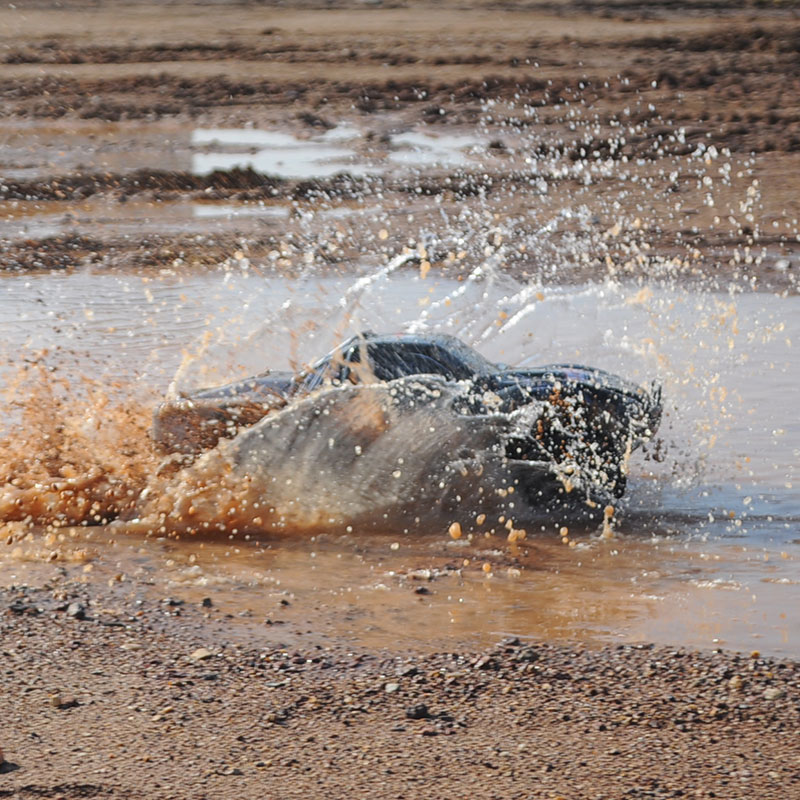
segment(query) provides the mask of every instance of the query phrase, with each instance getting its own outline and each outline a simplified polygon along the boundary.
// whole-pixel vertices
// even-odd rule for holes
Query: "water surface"
[[[437,330],[456,334],[493,359],[520,366],[568,360],[600,366],[639,382],[657,378],[663,383],[666,405],[659,449],[634,455],[629,490],[610,541],[592,527],[571,526],[565,545],[558,534],[566,520],[536,521],[522,547],[511,549],[501,533],[452,541],[445,530],[416,529],[401,537],[374,530],[309,538],[268,535],[255,539],[161,541],[128,532],[131,544],[101,547],[97,569],[119,564],[131,574],[152,572],[163,593],[184,593],[190,599],[212,587],[232,611],[269,616],[286,592],[296,601],[294,624],[311,608],[319,607],[320,630],[375,644],[390,644],[400,625],[415,642],[487,641],[503,633],[594,641],[647,640],[796,654],[800,651],[800,495],[797,471],[800,437],[792,393],[798,366],[794,345],[800,332],[800,298],[766,293],[721,293],[617,281],[568,287],[528,285],[484,266],[458,282],[397,259],[381,264],[365,262],[353,276],[325,277],[312,267],[297,280],[263,276],[247,265],[191,274],[179,270],[133,275],[83,271],[10,277],[0,280],[0,314],[6,375],[11,378],[22,356],[45,363],[67,381],[89,373],[101,383],[121,385],[146,406],[170,387],[189,389],[272,368],[291,368],[317,357],[354,330]],[[14,583],[48,570],[33,555],[5,553],[4,581]],[[110,533],[78,531],[76,537],[121,538]],[[71,412],[82,415],[79,390]]]

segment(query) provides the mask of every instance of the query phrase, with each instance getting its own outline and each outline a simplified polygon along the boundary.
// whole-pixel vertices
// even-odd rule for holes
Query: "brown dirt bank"
[[[623,646],[599,651],[508,639],[485,651],[422,655],[404,652],[401,636],[395,653],[352,650],[344,643],[320,643],[310,631],[265,627],[225,617],[210,600],[207,608],[151,598],[148,587],[127,583],[126,590],[61,578],[37,589],[13,587],[0,593],[3,671],[0,797],[304,797],[324,792],[376,797],[437,796],[620,798],[624,797],[787,798],[800,796],[800,770],[795,736],[800,719],[800,685],[796,662],[720,652],[704,653],[648,646]]]

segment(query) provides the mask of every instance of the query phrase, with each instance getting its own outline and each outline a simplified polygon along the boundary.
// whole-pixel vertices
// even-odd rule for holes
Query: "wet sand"
[[[800,28],[792,3],[737,7],[712,1],[657,7],[635,3],[457,4],[293,4],[292,8],[247,4],[39,3],[0,8],[0,134],[4,143],[0,200],[1,268],[10,272],[75,267],[121,270],[202,266],[245,255],[261,269],[291,275],[302,268],[306,253],[334,274],[369,252],[377,261],[418,240],[421,220],[440,214],[529,218],[512,232],[523,237],[572,197],[590,210],[552,235],[553,247],[507,252],[503,267],[516,274],[563,283],[668,273],[680,280],[796,293],[798,201],[795,184],[800,148],[796,43]],[[93,560],[49,563],[0,592],[1,797],[277,797],[339,795],[464,797],[800,797],[798,664],[750,654],[629,645],[604,647],[496,637],[496,644],[456,638],[446,653],[434,652],[403,631],[369,642],[358,620],[333,626],[302,601],[255,617],[241,616],[209,588],[210,606],[194,593],[167,598],[156,575],[118,575]],[[355,153],[377,165],[372,174],[309,179],[261,175],[246,168],[196,173],[189,131],[247,127],[285,131],[304,141],[353,125]],[[388,162],[408,129],[445,137],[478,129],[481,167],[436,165],[410,173]],[[433,269],[458,278],[488,245],[476,240],[461,259],[451,258],[447,243],[428,255]],[[198,223],[186,207],[231,204],[240,210],[279,208],[279,216],[231,214]],[[540,141],[543,166],[533,185],[519,160],[519,141]]]

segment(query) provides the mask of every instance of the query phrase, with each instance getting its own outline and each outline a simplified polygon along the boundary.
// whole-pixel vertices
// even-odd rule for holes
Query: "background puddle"
[[[201,175],[210,173],[216,170],[251,169],[267,175],[275,175],[285,178],[303,178],[328,177],[344,171],[357,175],[365,174],[366,168],[357,162],[357,151],[340,143],[344,139],[358,136],[358,131],[336,129],[310,139],[302,140],[285,133],[248,129],[196,129],[190,134],[193,147],[205,146],[203,152],[194,152],[192,158],[192,172]]]

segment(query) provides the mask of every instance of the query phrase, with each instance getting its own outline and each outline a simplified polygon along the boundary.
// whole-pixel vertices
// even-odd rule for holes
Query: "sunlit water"
[[[233,613],[250,609],[255,618],[272,617],[280,598],[293,598],[287,621],[300,625],[307,611],[326,633],[391,644],[400,625],[411,642],[435,644],[451,637],[481,641],[504,633],[588,640],[654,640],[800,654],[800,575],[799,425],[794,407],[800,326],[800,298],[762,293],[715,293],[659,284],[606,283],[567,287],[522,284],[484,264],[459,282],[422,271],[398,258],[382,266],[365,262],[354,276],[322,277],[312,268],[295,281],[261,275],[245,261],[229,269],[189,275],[179,271],[137,275],[80,272],[19,276],[0,280],[0,318],[7,380],[14,380],[22,358],[43,363],[73,389],[70,412],[80,417],[88,396],[77,378],[88,376],[149,409],[168,388],[189,389],[272,368],[296,367],[326,352],[342,338],[357,330],[445,331],[459,336],[492,359],[519,366],[567,360],[599,366],[639,382],[657,378],[663,383],[666,405],[659,449],[633,456],[628,493],[612,541],[601,539],[594,528],[573,526],[566,546],[557,535],[565,519],[537,521],[523,547],[512,549],[500,534],[451,541],[445,528],[412,530],[401,536],[374,530],[290,538],[274,535],[160,542],[124,528],[77,532],[75,539],[12,546],[5,551],[4,582],[13,584],[48,568],[39,563],[56,546],[101,553],[96,569],[155,575],[160,591],[194,598],[211,590]],[[4,416],[8,436],[20,420],[13,411]],[[125,544],[102,544],[111,535]]]
[[[160,169],[186,169],[201,176],[217,170],[248,169],[287,179],[322,178],[345,172],[355,175],[378,174],[393,170],[423,167],[463,165],[493,158],[485,135],[420,129],[404,130],[406,126],[398,122],[389,128],[392,132],[373,140],[365,140],[364,131],[352,125],[340,125],[324,132],[313,131],[298,135],[287,132],[249,128],[197,128],[189,131],[168,122],[145,126],[125,126],[131,138],[121,140],[117,127],[113,123],[34,127],[37,145],[44,161],[30,157],[31,126],[29,122],[5,135],[2,159],[6,179],[24,179],[40,176],[44,168],[85,171],[88,165],[107,170]],[[87,132],[91,135],[95,146],[87,147]]]
[[[337,126],[329,131],[304,139],[286,133],[253,129],[197,129],[192,132],[192,145],[203,150],[192,155],[192,171],[196,174],[207,174],[216,170],[244,169],[249,168],[265,174],[289,178],[312,178],[329,177],[342,171],[354,175],[376,174],[399,167],[451,166],[468,164],[470,151],[480,150],[486,158],[485,145],[482,138],[474,135],[409,131],[386,136],[381,143],[364,151],[361,130],[347,126]]]

